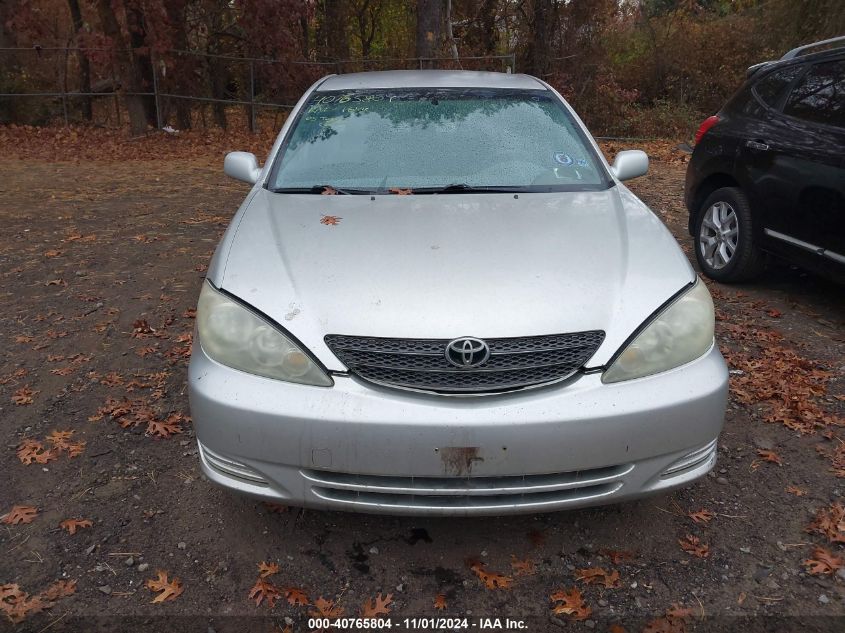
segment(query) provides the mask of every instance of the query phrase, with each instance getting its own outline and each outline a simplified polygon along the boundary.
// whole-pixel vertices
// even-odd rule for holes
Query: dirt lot
[[[377,517],[273,508],[214,489],[200,474],[184,387],[195,301],[212,249],[246,190],[206,161],[51,162],[31,159],[0,163],[1,270],[0,347],[0,516],[16,505],[37,507],[37,515],[0,529],[0,596],[5,614],[17,607],[23,620],[14,627],[0,612],[0,630],[37,631],[105,630],[306,631],[310,606],[288,604],[300,588],[313,604],[321,595],[354,616],[377,594],[392,594],[391,616],[523,617],[530,631],[575,630],[679,631],[737,627],[787,630],[842,630],[845,625],[845,573],[834,557],[826,567],[817,546],[844,557],[845,525],[834,504],[845,502],[845,294],[840,287],[779,265],[753,287],[712,286],[719,317],[717,338],[732,367],[732,394],[715,473],[687,490],[619,506],[514,518],[445,519]],[[681,196],[684,164],[655,161],[650,175],[632,186],[687,245]],[[273,607],[248,599],[262,561],[278,563],[279,571],[267,578],[282,594]],[[143,585],[160,570],[179,578],[184,592],[173,600],[152,604],[155,593]],[[551,614],[551,593],[575,588],[581,593],[573,614]],[[468,560],[513,579],[508,588],[487,589]],[[71,518],[92,520],[72,535],[59,524]],[[608,573],[588,585],[580,570],[598,567]],[[689,553],[678,541],[699,538]],[[53,582],[75,580],[75,591]],[[439,594],[446,608],[433,608]]]

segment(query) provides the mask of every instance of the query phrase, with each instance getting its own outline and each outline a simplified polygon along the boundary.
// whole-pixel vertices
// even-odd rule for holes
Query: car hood
[[[623,185],[597,192],[510,194],[465,194],[398,196],[276,194],[257,187],[234,220],[209,270],[209,280],[277,321],[310,349],[330,370],[345,369],[323,342],[326,334],[419,338],[512,337],[604,329],[607,338],[588,365],[601,366],[654,310],[694,279],[694,272],[672,236],[656,216]]]

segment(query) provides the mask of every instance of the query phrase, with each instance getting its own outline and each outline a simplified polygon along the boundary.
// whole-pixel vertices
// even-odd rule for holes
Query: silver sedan
[[[401,514],[467,515],[546,511],[621,501],[690,484],[713,468],[727,398],[727,369],[714,341],[714,311],[710,295],[663,224],[621,181],[645,174],[649,161],[642,151],[622,151],[609,166],[580,119],[557,92],[539,79],[524,75],[449,71],[395,71],[328,76],[308,89],[287,120],[262,168],[251,154],[236,152],[226,156],[225,173],[253,185],[216,251],[198,299],[197,337],[189,373],[189,393],[204,474],[223,487],[278,503],[318,508]]]

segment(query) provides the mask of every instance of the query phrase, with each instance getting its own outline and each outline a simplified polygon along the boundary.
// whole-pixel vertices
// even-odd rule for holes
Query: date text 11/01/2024
[[[471,620],[467,618],[421,617],[419,618],[406,618],[393,620],[389,618],[309,618],[308,623],[309,630],[326,630],[330,629],[345,630],[376,630],[387,629],[430,630],[467,630],[471,629],[486,630],[527,630],[527,624],[523,619],[507,618],[483,617]]]

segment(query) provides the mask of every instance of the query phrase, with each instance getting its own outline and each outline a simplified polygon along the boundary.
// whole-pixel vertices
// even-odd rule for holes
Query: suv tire
[[[697,262],[704,274],[716,281],[730,283],[750,280],[762,273],[765,267],[765,257],[755,242],[754,228],[750,205],[746,196],[741,189],[734,187],[723,187],[711,193],[700,206],[696,217],[694,239],[693,245]]]

